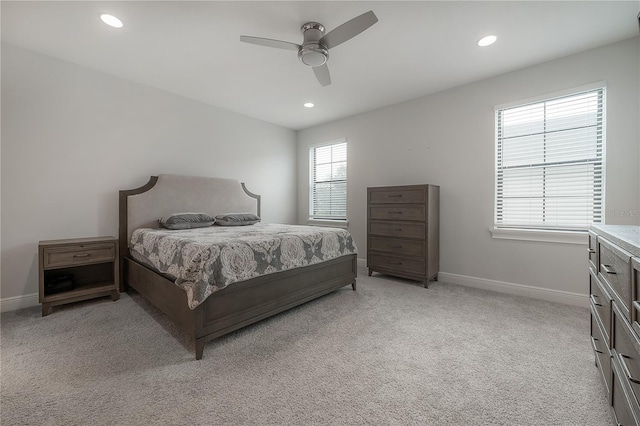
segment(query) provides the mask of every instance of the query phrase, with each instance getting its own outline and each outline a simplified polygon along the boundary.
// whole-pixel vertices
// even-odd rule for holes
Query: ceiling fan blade
[[[354,37],[370,27],[378,21],[378,19],[372,10],[367,12],[352,19],[344,23],[331,31],[322,37],[319,42],[329,49],[333,48]]]
[[[240,41],[242,42],[254,44],[264,46],[283,49],[297,51],[302,47],[298,44],[272,39],[255,37],[251,36],[240,36]]]
[[[318,81],[323,87],[327,86],[331,84],[331,79],[329,70],[327,65],[326,63],[322,65],[315,67],[312,68],[315,75]]]

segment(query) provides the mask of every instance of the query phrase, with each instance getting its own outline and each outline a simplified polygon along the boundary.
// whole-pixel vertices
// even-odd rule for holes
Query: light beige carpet
[[[347,288],[207,344],[202,361],[194,361],[193,343],[161,314],[134,293],[113,303],[107,298],[56,308],[51,316],[41,318],[39,307],[1,314],[1,425],[501,425],[608,425],[613,423],[589,342],[589,311],[585,309],[435,282],[427,290],[409,281],[378,275],[369,278],[361,268],[357,293]]]

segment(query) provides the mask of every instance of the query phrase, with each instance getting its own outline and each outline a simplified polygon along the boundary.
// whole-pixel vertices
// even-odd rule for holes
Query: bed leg
[[[356,291],[356,281],[354,280],[351,285],[352,286],[352,290],[355,291]]]
[[[203,353],[205,344],[205,340],[203,339],[196,339],[195,344],[195,350],[196,360],[201,360],[203,356]]]

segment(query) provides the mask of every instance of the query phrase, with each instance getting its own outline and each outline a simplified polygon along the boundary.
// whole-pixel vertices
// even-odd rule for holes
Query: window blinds
[[[496,157],[496,200],[495,219],[497,227],[506,227],[577,230],[587,229],[593,223],[602,223],[604,182],[603,181],[604,87],[593,90],[496,111],[497,144]]]
[[[312,173],[311,184],[311,217],[318,219],[346,219],[347,165],[347,142],[338,143],[311,148]]]

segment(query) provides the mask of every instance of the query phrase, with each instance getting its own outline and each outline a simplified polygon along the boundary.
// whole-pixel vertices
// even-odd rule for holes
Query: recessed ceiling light
[[[484,47],[494,44],[497,39],[498,38],[494,35],[488,35],[482,38],[477,42],[478,46]]]
[[[314,107],[314,104],[310,102],[305,102],[303,106],[307,108],[310,108]]]
[[[100,19],[106,24],[112,27],[117,28],[122,28],[123,24],[121,20],[116,17],[112,15],[106,14],[100,14]]]

